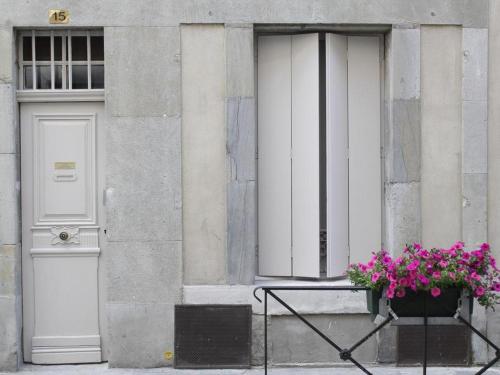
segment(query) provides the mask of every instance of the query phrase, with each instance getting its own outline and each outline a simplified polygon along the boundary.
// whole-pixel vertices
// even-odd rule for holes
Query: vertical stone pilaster
[[[462,96],[462,190],[463,199],[462,218],[462,238],[469,250],[476,247],[481,243],[487,241],[487,173],[488,137],[487,122],[488,30],[484,28],[462,28],[463,65]],[[473,362],[482,363],[487,362],[487,345],[475,335],[472,335]],[[476,303],[476,309],[473,319],[477,328],[486,335],[487,323],[484,309]]]
[[[106,76],[106,118],[103,124],[106,128],[106,218],[107,240],[103,245],[100,261],[106,272],[107,359],[110,367],[159,367],[173,364],[171,360],[164,357],[163,352],[174,351],[174,305],[181,302],[182,272],[183,257],[182,250],[181,112],[181,95],[180,36],[179,27],[160,27],[125,26],[104,28]]]
[[[0,188],[0,348],[0,371],[15,371],[22,361],[22,311],[20,214],[19,148],[16,100],[16,76],[14,72],[14,39],[14,32],[11,26],[0,26]]]
[[[246,24],[226,24],[226,116],[228,179],[227,186],[227,253],[228,283],[233,284],[253,284],[256,271],[257,219],[256,212],[256,151],[257,147],[256,138],[257,133],[255,113],[254,82],[254,40],[253,26]]]
[[[421,71],[422,129],[422,188],[422,241],[425,246],[434,247],[448,247],[462,236],[462,170],[461,166],[462,162],[462,61],[463,57],[462,40],[462,28],[457,26],[426,26],[421,27],[422,47]]]
[[[488,206],[487,219],[488,239],[492,247],[492,251],[498,260],[500,257],[500,21],[500,0],[489,0],[490,12],[488,42],[488,143]],[[500,315],[497,311],[488,311],[487,333],[490,339],[498,345],[500,342]],[[490,359],[494,357],[494,352],[491,348],[489,354]]]
[[[399,255],[406,244],[421,241],[421,208],[420,185],[421,147],[420,103],[420,28],[394,25],[391,33],[386,38],[385,61],[385,120],[384,136],[385,178],[384,182],[385,212],[385,233],[384,246],[394,255]],[[389,363],[397,361],[397,327],[386,327],[377,334],[378,351],[377,360],[383,363]]]
[[[421,241],[420,184],[421,138],[420,113],[420,29],[394,26],[391,33],[386,42],[386,119],[384,148],[385,152],[385,239],[384,244],[391,253],[396,254],[400,253],[405,244]]]

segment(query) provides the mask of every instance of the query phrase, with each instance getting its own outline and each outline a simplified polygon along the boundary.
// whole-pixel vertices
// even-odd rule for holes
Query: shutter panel
[[[370,252],[380,250],[381,244],[381,171],[380,148],[380,60],[379,37],[348,36],[348,97],[349,147],[349,224],[350,262],[354,263],[366,260]]]
[[[265,36],[259,37],[258,46],[258,197],[259,261],[259,274],[267,276],[291,276],[291,164],[290,160],[291,132],[291,36]]]
[[[318,34],[292,35],[292,240],[293,276],[308,277],[319,277],[319,134],[319,43]]]
[[[342,275],[348,266],[349,258],[349,227],[348,220],[349,216],[348,193],[349,186],[348,157],[348,113],[347,90],[347,36],[326,34],[325,38],[326,60],[326,127],[327,173],[327,277],[333,277]]]

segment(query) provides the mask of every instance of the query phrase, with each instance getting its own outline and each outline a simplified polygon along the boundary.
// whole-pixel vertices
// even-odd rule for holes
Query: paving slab
[[[105,362],[104,364],[81,365],[24,365],[17,374],[24,375],[35,373],[38,375],[99,375],[103,374],[108,375],[117,375],[121,374],[125,375],[152,374],[177,375],[258,375],[264,374],[263,368],[257,368],[238,370],[183,370],[170,368],[170,367],[150,369],[125,369],[109,368]],[[341,366],[335,367],[324,367],[320,368],[304,367],[270,368],[267,375],[352,375],[363,374],[357,368]],[[418,375],[422,374],[422,369],[418,367],[404,367],[372,366],[367,368],[375,375]],[[465,367],[428,367],[427,375],[471,375],[476,373],[480,368]],[[491,375],[500,375],[500,368],[487,370],[486,374]],[[14,373],[6,373],[0,372],[0,375],[10,375]]]

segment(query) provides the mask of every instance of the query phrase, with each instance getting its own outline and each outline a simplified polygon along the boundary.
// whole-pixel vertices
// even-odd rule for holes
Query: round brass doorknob
[[[69,238],[69,234],[66,232],[62,232],[59,234],[59,238],[64,241],[65,241]]]

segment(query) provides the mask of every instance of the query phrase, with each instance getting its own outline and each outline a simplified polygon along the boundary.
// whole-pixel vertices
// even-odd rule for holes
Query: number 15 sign
[[[52,24],[67,24],[69,21],[69,11],[64,9],[53,9],[49,10],[49,23]]]

